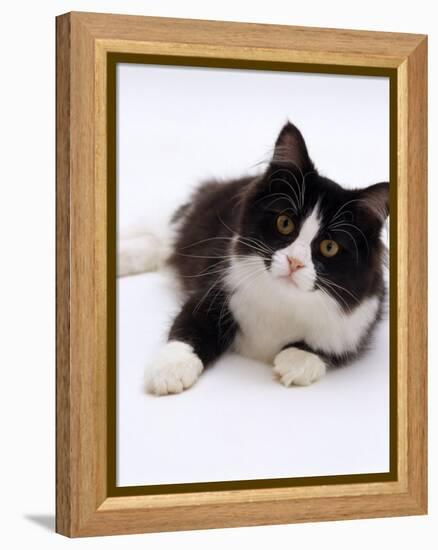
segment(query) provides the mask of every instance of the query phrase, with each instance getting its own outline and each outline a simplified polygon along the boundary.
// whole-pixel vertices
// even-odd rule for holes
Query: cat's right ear
[[[278,136],[275,144],[274,153],[271,162],[272,165],[292,165],[299,169],[303,174],[315,169],[309,156],[305,141],[301,133],[298,128],[288,121],[283,127]]]
[[[365,188],[357,190],[357,200],[353,206],[355,210],[355,223],[367,231],[375,234],[379,233],[389,214],[389,182],[381,182]]]
[[[361,203],[368,211],[370,213],[382,223],[385,221],[389,214],[389,182],[381,182],[370,186],[360,191],[360,195]]]

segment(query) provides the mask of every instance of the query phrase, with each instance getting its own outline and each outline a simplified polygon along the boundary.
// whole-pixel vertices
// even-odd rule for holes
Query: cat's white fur
[[[117,260],[117,276],[121,277],[133,275],[145,272],[155,271],[165,266],[167,260],[170,256],[173,250],[178,225],[174,224],[168,223],[158,236],[153,230],[141,225],[133,226],[130,231],[124,231],[119,238]]]
[[[334,299],[319,290],[309,292],[303,291],[288,282],[276,280],[267,270],[251,276],[251,272],[256,273],[254,265],[247,260],[235,260],[228,276],[229,286],[235,289],[229,306],[240,328],[234,344],[235,349],[243,355],[266,362],[271,363],[278,351],[291,342],[305,341],[310,347],[331,353],[340,354],[357,349],[365,331],[375,319],[379,305],[376,296],[366,299],[350,313],[345,313]]]
[[[175,393],[180,393],[194,384],[200,375],[203,369],[203,364],[199,357],[193,352],[193,347],[186,343],[178,341],[169,341],[160,351],[146,372],[145,385],[148,392],[158,395],[163,395]]]
[[[158,269],[162,265],[165,258],[165,253],[163,253],[163,244],[159,238],[152,234],[146,233],[144,234],[120,239],[119,244],[119,249],[117,265],[117,275],[121,277],[149,271],[153,271]]]

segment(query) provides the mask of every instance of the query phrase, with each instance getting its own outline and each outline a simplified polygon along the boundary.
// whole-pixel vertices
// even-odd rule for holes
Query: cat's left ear
[[[274,153],[271,162],[274,165],[285,165],[289,164],[295,166],[304,174],[315,169],[309,155],[305,141],[301,133],[298,128],[288,121],[283,127],[278,136],[275,144]]]
[[[389,214],[389,182],[382,182],[370,186],[360,191],[360,198],[362,202],[361,206],[362,206],[381,223],[383,224]]]

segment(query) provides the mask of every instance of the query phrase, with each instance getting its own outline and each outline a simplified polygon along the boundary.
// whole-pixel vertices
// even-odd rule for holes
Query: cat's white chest
[[[239,327],[234,344],[234,349],[243,355],[265,362],[271,363],[278,352],[288,343],[302,341],[305,333],[303,324],[291,313],[287,312],[281,307],[274,308],[274,304],[265,299],[248,302],[248,293],[237,291],[230,302],[230,308]]]
[[[335,301],[319,291],[303,292],[295,289],[283,281],[276,280],[267,271],[247,280],[246,284],[238,284],[242,278],[237,265],[231,269],[227,282],[228,288],[234,291],[229,303],[230,309],[239,326],[234,345],[235,350],[244,355],[270,364],[283,347],[294,342],[304,341],[310,346],[326,352],[339,354],[356,349],[369,326],[375,319],[378,308],[378,301],[375,297],[367,299],[350,314],[344,313]]]
[[[239,326],[234,345],[235,350],[243,355],[266,362],[271,363],[276,354],[286,345],[292,342],[302,341],[308,331],[308,324],[303,316],[302,308],[292,307],[292,303],[285,303],[281,296],[271,288],[267,281],[257,280],[254,284],[235,290],[230,302],[230,309]]]

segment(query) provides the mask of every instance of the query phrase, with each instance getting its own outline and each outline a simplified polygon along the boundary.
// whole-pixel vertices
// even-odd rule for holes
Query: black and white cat
[[[389,212],[389,184],[385,181],[363,189],[349,190],[318,174],[310,158],[302,135],[294,125],[287,123],[278,136],[271,162],[263,175],[224,182],[208,182],[199,187],[188,203],[179,208],[172,220],[174,235],[171,250],[158,252],[154,236],[148,236],[122,244],[119,266],[122,273],[151,269],[161,254],[175,271],[184,290],[185,301],[173,322],[168,340],[147,371],[147,390],[158,395],[180,392],[194,384],[204,369],[226,351],[232,349],[244,355],[273,365],[274,374],[283,385],[308,385],[320,379],[329,367],[347,363],[365,350],[373,329],[380,316],[385,295],[383,272],[385,247],[379,235]]]

